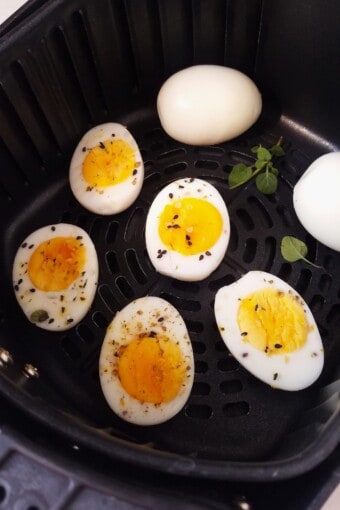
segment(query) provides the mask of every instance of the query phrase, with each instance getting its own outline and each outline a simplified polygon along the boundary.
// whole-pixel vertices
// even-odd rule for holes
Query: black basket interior
[[[322,56],[311,52],[300,62],[309,41],[324,37],[322,30],[299,32],[305,11],[293,2],[144,0],[134,1],[50,0],[37,7],[20,26],[3,34],[0,49],[0,149],[1,269],[3,276],[0,307],[1,333],[0,346],[12,353],[14,364],[0,367],[0,388],[13,402],[48,426],[109,456],[167,472],[219,478],[265,479],[289,477],[312,468],[334,449],[339,439],[340,279],[339,254],[317,243],[300,225],[292,207],[292,187],[315,157],[336,148],[336,113],[340,111],[339,99],[330,100],[327,79],[337,66],[339,57],[331,53],[323,77],[323,96],[319,91],[320,79],[308,80]],[[195,379],[192,393],[184,410],[166,424],[144,428],[125,423],[110,412],[101,393],[98,374],[98,357],[105,330],[116,311],[135,298],[148,294],[160,296],[171,302],[184,317],[191,337],[195,356]],[[298,290],[310,306],[319,327],[325,345],[325,369],[319,381],[309,389],[298,392],[275,391],[246,372],[227,351],[217,331],[213,311],[215,291],[254,268],[276,274]],[[78,326],[64,333],[48,333],[29,324],[16,303],[11,278],[13,258],[21,240],[38,227],[63,221],[77,224],[89,233],[97,248],[100,267],[99,289],[90,312]],[[156,274],[147,256],[144,238],[144,226],[148,208],[156,193],[169,182],[182,176],[204,178],[217,187],[227,203],[231,220],[231,242],[222,264],[206,281],[192,283],[179,282]],[[263,92],[264,112],[254,127],[241,137],[218,146],[200,147],[183,145],[168,137],[161,128],[155,108],[155,97],[162,81],[176,70],[199,62],[234,66],[253,77]],[[105,121],[121,122],[133,133],[141,149],[146,173],[142,194],[126,212],[105,218],[88,212],[75,201],[68,185],[68,165],[75,146],[86,129]],[[253,161],[250,149],[255,144],[272,145],[283,135],[286,156],[278,161],[280,176],[278,193],[270,196],[261,195],[253,183],[234,191],[228,190],[227,178],[233,163]],[[291,265],[281,258],[279,247],[283,235],[294,235],[307,242],[310,257],[322,270],[300,262]],[[27,362],[38,368],[39,378],[29,380],[21,371]],[[309,21],[312,28],[320,14],[317,2],[310,2]],[[329,47],[340,38],[331,19],[327,43]]]

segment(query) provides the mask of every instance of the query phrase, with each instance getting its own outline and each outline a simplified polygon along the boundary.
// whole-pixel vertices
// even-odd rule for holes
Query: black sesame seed
[[[17,291],[19,290],[19,286],[18,285],[14,285],[14,290]]]
[[[274,373],[273,378],[273,380],[277,380],[278,376],[278,373]]]
[[[69,324],[73,322],[75,320],[73,318],[69,318],[68,320],[67,318],[67,323],[69,323]]]
[[[282,347],[282,345],[278,343],[277,343],[273,346],[277,349],[283,348]]]
[[[18,280],[18,285],[20,285],[23,281],[21,278]]]
[[[28,248],[31,249],[34,247],[34,244],[31,244],[31,246],[30,244]]]
[[[173,217],[174,221],[176,219],[178,219],[179,215],[177,214],[176,213]]]
[[[83,239],[83,236],[77,236],[76,239],[79,240]]]
[[[23,248],[27,247],[27,243],[25,242],[20,246]]]
[[[173,193],[169,193],[169,198],[172,199],[173,197]]]
[[[242,331],[241,336],[247,336],[248,334],[248,332],[243,332]]]
[[[205,253],[207,256],[211,256],[211,252],[210,251],[206,251]]]
[[[83,153],[84,152],[86,152],[86,150],[87,150],[85,146],[82,148]]]
[[[136,170],[135,168],[132,173],[132,175],[136,175],[138,172],[137,168]]]
[[[53,225],[51,228],[52,231],[55,231],[56,229],[55,225],[54,227]]]
[[[242,353],[242,357],[244,358],[248,356],[248,353]]]
[[[158,322],[163,322],[164,321],[164,317],[159,317],[158,320]]]
[[[257,311],[259,307],[259,306],[257,303],[255,306],[255,311]]]
[[[31,288],[30,291],[32,293],[36,292],[36,289],[35,288]]]
[[[190,183],[194,182],[195,179],[194,178],[190,178],[189,181]]]
[[[204,255],[201,254],[199,257],[200,262],[202,259],[203,261]]]
[[[55,319],[51,318],[48,320],[48,324],[50,324],[54,322],[54,320]]]

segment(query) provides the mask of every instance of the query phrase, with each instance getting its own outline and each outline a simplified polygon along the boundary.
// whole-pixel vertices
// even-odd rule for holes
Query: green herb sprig
[[[299,260],[302,260],[314,267],[321,269],[321,267],[313,263],[306,258],[308,251],[307,245],[304,242],[293,236],[284,236],[281,241],[281,252],[282,256],[286,261],[291,262],[295,262]]]
[[[277,143],[268,149],[260,145],[255,146],[251,148],[251,152],[255,154],[257,158],[254,164],[250,166],[240,163],[233,166],[228,178],[229,189],[234,189],[244,184],[256,176],[256,185],[258,190],[265,194],[272,194],[276,192],[278,185],[278,169],[274,166],[272,161],[273,157],[280,157],[286,154],[285,153],[281,145],[283,140],[281,136]]]

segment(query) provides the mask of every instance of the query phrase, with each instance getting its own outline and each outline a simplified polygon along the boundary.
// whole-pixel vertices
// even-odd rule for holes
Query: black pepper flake
[[[277,349],[283,348],[282,347],[282,345],[278,343],[277,343],[273,346]]]
[[[136,170],[135,168],[132,173],[132,175],[136,175],[138,172],[137,168]]]
[[[167,250],[158,250],[158,254],[157,257],[158,259],[163,258],[161,257],[167,253]]]
[[[34,244],[32,244],[27,247],[30,249],[32,249],[34,246]]]
[[[111,133],[113,134],[110,136],[115,137],[116,136],[115,133]]]
[[[14,285],[14,290],[17,291],[19,290],[19,286],[18,285]]]
[[[77,235],[76,240],[80,240],[83,239],[83,236],[78,236]]]
[[[86,150],[87,150],[85,146],[82,148],[83,153],[84,152],[86,152]]]
[[[269,349],[268,345],[267,347],[266,345],[264,352],[267,353],[268,353]]]
[[[155,331],[150,331],[149,336],[149,337],[154,338],[158,335],[157,334]]]
[[[172,199],[173,197],[173,193],[169,193],[169,198]]]
[[[210,251],[206,251],[205,253],[207,256],[211,256],[211,252]]]
[[[199,257],[199,261],[203,260],[204,259],[204,255],[202,253]]]
[[[164,317],[159,317],[158,320],[158,322],[163,322],[164,321]]]
[[[248,356],[248,353],[244,352],[246,353],[242,353],[242,357],[244,358]]]
[[[243,332],[242,331],[241,336],[247,336],[248,334],[248,332]]]
[[[189,179],[190,184],[191,183],[194,182],[195,179],[193,177]]]
[[[274,373],[273,376],[273,380],[277,380],[278,376],[278,373]]]
[[[48,321],[48,324],[52,324],[54,322],[54,318],[50,318]]]
[[[188,234],[186,234],[185,239],[188,241],[190,241],[191,238],[190,237]]]
[[[105,145],[104,144],[101,140],[99,143],[100,148],[105,149]]]
[[[91,192],[93,190],[93,186],[87,186],[86,188],[86,192]]]
[[[258,311],[259,306],[260,305],[256,304],[254,309],[256,310],[254,311]]]
[[[68,318],[66,322],[69,324],[73,322],[75,320],[73,318],[69,318],[69,320]]]
[[[31,288],[30,291],[32,293],[36,292],[36,289],[35,288]]]
[[[61,310],[62,315],[65,311],[65,307],[62,307]]]
[[[177,214],[176,213],[173,217],[174,221],[176,219],[178,219],[179,215]]]

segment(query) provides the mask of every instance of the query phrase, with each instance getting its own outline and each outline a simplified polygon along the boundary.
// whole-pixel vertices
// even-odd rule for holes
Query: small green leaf
[[[251,152],[257,154],[257,152],[260,147],[260,145],[256,145],[255,147],[254,145],[251,149]]]
[[[260,146],[257,151],[257,156],[259,160],[265,161],[267,162],[271,160],[272,159],[272,155],[269,150],[265,148]]]
[[[255,163],[255,165],[256,169],[260,170],[264,168],[267,164],[267,161],[263,160],[257,160]]]
[[[272,173],[276,176],[280,175],[279,174],[279,173],[278,169],[272,166],[270,169],[271,173]]]
[[[248,181],[252,176],[253,172],[251,167],[247,167],[245,164],[242,163],[234,165],[229,175],[228,180],[229,187],[232,189]]]
[[[276,144],[269,149],[269,150],[273,156],[275,156],[280,157],[285,155],[285,152],[281,146],[282,145]]]
[[[265,194],[272,194],[276,192],[278,184],[278,181],[276,175],[275,175],[269,171],[267,171],[264,173],[259,174],[256,178],[256,185],[259,191]]]
[[[293,236],[284,236],[281,241],[281,252],[282,256],[286,261],[291,262],[295,262],[299,260],[303,260],[309,264],[317,268],[321,268],[310,261],[305,258],[307,256],[308,250],[307,246],[304,242]]]
[[[40,310],[36,310],[31,314],[30,318],[32,322],[43,322],[47,320],[49,316],[48,315],[47,311],[38,309]]]

